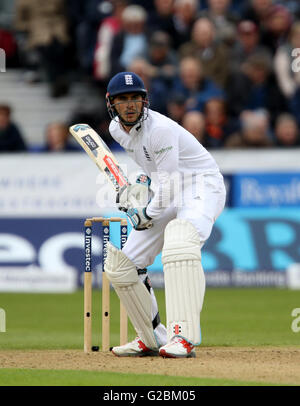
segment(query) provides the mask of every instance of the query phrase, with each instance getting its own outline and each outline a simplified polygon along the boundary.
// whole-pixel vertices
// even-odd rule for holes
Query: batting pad
[[[175,219],[170,222],[165,229],[164,240],[164,244],[162,252],[162,260],[164,272],[166,304],[168,343],[174,335],[181,336],[190,342],[194,345],[198,345],[201,343],[200,320],[200,314],[203,302],[205,290],[205,278],[203,269],[201,263],[200,238],[196,229],[190,222],[182,219]]]
[[[110,243],[107,244],[107,254],[104,269],[108,278],[112,284],[116,292],[127,311],[129,317],[138,335],[146,346],[152,349],[158,347],[153,331],[152,318],[152,303],[151,296],[142,282],[139,277],[135,266],[125,254]]]

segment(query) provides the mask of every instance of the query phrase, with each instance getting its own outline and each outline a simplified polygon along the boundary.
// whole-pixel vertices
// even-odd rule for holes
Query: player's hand
[[[146,211],[146,207],[142,208],[131,208],[127,210],[126,209],[126,214],[130,223],[135,230],[143,230],[151,228],[153,225],[152,218],[147,215]]]
[[[148,176],[144,175],[139,175],[136,180],[136,183],[132,185],[127,185],[122,188],[118,193],[116,198],[116,202],[119,210],[123,211],[127,211],[128,209],[137,208],[142,208],[146,207],[151,199],[152,192],[150,188],[151,180]]]

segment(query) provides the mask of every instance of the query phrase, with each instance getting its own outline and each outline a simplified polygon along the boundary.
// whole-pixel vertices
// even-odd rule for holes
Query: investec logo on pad
[[[85,135],[87,136],[82,137],[83,140],[86,144],[92,151],[96,149],[97,147],[98,149],[98,145],[93,139],[90,135]]]
[[[133,85],[133,79],[132,75],[128,74],[126,74],[125,77],[125,84],[128,85]]]

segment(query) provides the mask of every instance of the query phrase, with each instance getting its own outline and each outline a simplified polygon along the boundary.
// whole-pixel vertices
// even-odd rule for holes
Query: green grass
[[[293,291],[285,289],[248,289],[217,289],[207,290],[201,317],[201,326],[203,338],[203,345],[214,346],[214,345],[229,346],[261,346],[268,345],[280,346],[299,345],[300,335],[292,331],[291,326],[293,319],[291,315],[292,309],[300,307],[300,298],[299,291]]]
[[[219,346],[299,346],[300,333],[294,333],[291,328],[293,319],[291,315],[292,309],[300,307],[300,299],[299,292],[285,289],[210,289],[206,291],[204,305],[201,315],[202,347]],[[83,290],[72,294],[30,294],[0,293],[0,307],[6,311],[6,333],[0,333],[0,350],[19,349],[23,350],[40,349],[83,349]],[[162,386],[205,385],[263,385],[255,382],[248,383],[229,380],[179,377],[174,376],[120,374],[94,371],[86,371],[19,369],[4,369],[0,367],[0,385],[14,386],[33,385],[77,385],[95,385],[112,386],[117,382],[118,386],[137,385],[158,385]],[[112,290],[111,295],[111,345],[117,345],[119,340],[119,300]],[[100,344],[100,324],[101,296],[99,290],[93,292],[93,345]],[[165,322],[164,290],[156,290],[162,322]],[[130,325],[129,332],[129,339],[134,339],[134,331]]]
[[[292,318],[291,313],[294,308],[300,307],[299,292],[282,289],[207,289],[201,317],[202,346],[232,346],[270,345],[288,346],[299,345],[299,333],[294,333],[291,329]],[[0,294],[0,307],[6,311],[6,333],[0,333],[0,349],[80,349],[83,345],[83,292],[79,291],[73,294]],[[111,299],[111,345],[117,345],[119,337],[119,301],[112,290]],[[100,332],[100,312],[101,308],[99,291],[94,291],[93,296],[93,341],[94,345],[99,342]],[[162,321],[165,322],[164,290],[156,290]],[[134,331],[130,325],[129,338],[134,338]]]
[[[142,374],[126,374],[111,372],[80,371],[68,370],[56,370],[6,369],[0,370],[0,387],[3,386],[130,386],[134,381],[134,386],[233,386],[262,386],[266,385],[277,386],[274,384],[270,384],[259,382],[249,382],[209,378],[204,378],[188,377]]]

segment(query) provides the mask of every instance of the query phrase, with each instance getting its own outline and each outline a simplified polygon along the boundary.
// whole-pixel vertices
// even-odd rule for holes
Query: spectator
[[[299,65],[296,58],[298,54],[294,56],[292,54],[293,49],[300,49],[300,22],[296,21],[291,28],[289,39],[286,43],[278,48],[274,58],[274,69],[280,89],[287,99],[289,104],[290,110],[296,117],[299,125],[300,123],[300,112],[299,108],[300,104],[300,72]]]
[[[27,39],[26,44],[26,49],[38,51],[40,68],[46,74],[46,78],[50,85],[50,96],[57,97],[63,96],[68,93],[69,87],[67,77],[68,69],[67,50],[69,42],[68,27],[68,23],[64,6],[65,4],[63,0],[51,0],[51,2],[42,2],[39,0],[16,0],[16,21],[15,26],[16,30],[25,34]]]
[[[174,38],[176,34],[173,17],[174,5],[174,0],[154,0],[154,5],[155,9],[148,14],[147,21],[148,32],[150,33],[156,31],[163,31],[167,33],[172,38]],[[172,47],[176,48],[176,43],[172,42]]]
[[[12,28],[13,24],[14,4],[14,1],[8,0],[1,0],[0,5],[0,27],[3,28],[11,30],[10,29]]]
[[[222,95],[222,92],[214,82],[204,76],[202,62],[197,57],[187,56],[180,61],[179,66],[179,75],[174,81],[172,91],[185,97],[186,101],[185,106],[188,111],[194,110],[203,112],[205,102],[211,98]]]
[[[93,70],[94,56],[97,39],[97,35],[101,21],[109,15],[112,11],[111,1],[95,0],[64,0],[68,10],[68,23],[70,35],[72,41],[72,45],[74,49],[75,58],[78,65],[80,78],[88,78],[93,75]]]
[[[143,7],[136,5],[129,5],[124,10],[122,14],[122,29],[114,38],[112,44],[110,64],[111,67],[110,76],[122,71],[126,70],[126,66],[128,66],[138,57],[145,57],[147,49],[147,37],[145,28],[145,24],[147,15]]]
[[[280,5],[273,5],[266,19],[265,23],[265,27],[262,31],[261,38],[261,44],[268,48],[272,53],[274,55],[278,47],[284,43],[287,39],[291,27],[292,21],[292,17],[289,11],[284,7]]]
[[[289,12],[296,18],[294,19],[299,19],[300,17],[300,7],[299,0],[279,0],[278,3],[282,5],[289,10]]]
[[[150,76],[153,78],[158,78],[165,81],[168,85],[172,81],[175,76],[177,72],[177,67],[178,63],[177,56],[175,52],[170,45],[171,40],[168,34],[162,31],[155,31],[150,38],[149,46],[147,56],[146,54],[146,59],[149,64],[149,67],[151,67],[151,71]]]
[[[70,142],[70,136],[68,126],[63,123],[59,122],[54,122],[47,125],[45,132],[45,146],[40,149],[39,152],[69,152],[80,151],[80,148],[74,143]]]
[[[270,135],[270,124],[268,112],[261,110],[255,111],[245,111],[241,114],[240,118],[241,122],[241,132],[233,134],[229,136],[225,143],[225,148],[263,148],[272,147],[273,145]]]
[[[18,58],[18,52],[17,43],[15,38],[12,32],[12,30],[2,28],[0,24],[0,52],[5,52],[5,64],[6,68],[17,67],[19,63]],[[3,69],[3,66],[0,66],[0,69]]]
[[[24,141],[23,136],[20,131],[16,124],[11,121],[11,109],[8,105],[2,104],[0,106],[0,152],[20,152],[28,150]]]
[[[177,50],[182,44],[189,41],[191,37],[192,26],[198,17],[199,0],[175,0],[174,5],[173,18],[175,31],[172,37],[174,46]]]
[[[179,57],[190,56],[196,56],[202,62],[204,75],[214,81],[219,87],[223,88],[226,83],[229,71],[229,49],[221,43],[218,43],[216,37],[216,30],[214,24],[207,18],[198,18],[193,26],[192,31],[191,41],[184,44],[179,48]]]
[[[266,109],[270,114],[270,118],[272,127],[278,115],[282,112],[287,111],[287,103],[278,86],[276,78],[272,70],[272,57],[268,54],[255,53],[249,56],[241,68],[241,71],[233,74],[231,76],[226,89],[228,107],[230,116],[237,118],[243,110],[249,110]]]
[[[141,0],[130,0],[128,1],[132,4],[139,5],[143,7],[147,13],[147,14],[152,13],[155,9],[154,2],[153,0],[149,1]]]
[[[128,1],[126,0],[111,0],[113,7],[113,13],[102,21],[98,30],[97,40],[95,49],[94,60],[94,78],[99,81],[106,81],[109,77],[111,71],[110,60],[110,56],[111,48],[114,36],[120,31],[121,27],[121,17],[124,10],[127,5]]]
[[[189,111],[191,112],[186,112],[184,116],[183,115],[182,125],[186,130],[193,134],[198,141],[203,145],[206,146],[204,145],[205,139],[204,141],[205,120],[203,114],[199,112],[195,111]]]
[[[205,103],[204,115],[205,121],[205,144],[207,148],[218,148],[223,147],[227,139],[234,134],[238,133],[240,129],[239,121],[233,119],[228,116],[226,108],[226,101],[222,98],[212,98]]]
[[[275,146],[280,147],[284,147],[288,148],[293,147],[300,147],[300,137],[299,128],[297,124],[296,120],[293,115],[287,114],[281,114],[277,119],[275,125],[274,133],[275,139]]]
[[[230,60],[231,61],[230,66],[230,71],[238,71],[240,68],[242,63],[251,55],[258,53],[269,53],[268,49],[260,45],[260,33],[259,28],[253,21],[249,20],[243,20],[238,24],[237,29],[237,40],[232,48]]]
[[[214,24],[216,28],[216,33],[217,39],[222,41],[225,43],[230,44],[234,42],[235,32],[235,28],[237,24],[240,19],[239,15],[235,12],[231,11],[231,0],[207,0],[207,8],[200,13],[200,17],[206,17],[210,19]]]
[[[165,81],[158,77],[152,77],[152,68],[147,61],[143,58],[136,58],[127,68],[127,70],[135,73],[141,77],[145,85],[148,92],[148,95],[151,108],[152,109],[166,115],[167,109],[167,95],[168,93]]]
[[[167,116],[172,119],[178,123],[182,125],[183,118],[186,112],[186,106],[185,108],[186,99],[184,95],[182,93],[178,92],[171,92],[167,99]]]
[[[244,2],[244,7],[242,7],[241,16],[243,20],[249,20],[253,21],[256,25],[262,29],[264,28],[265,22],[270,11],[272,7],[273,1],[274,0],[251,0]]]
[[[73,125],[77,123],[85,123],[91,126],[97,132],[101,133],[101,137],[104,141],[110,148],[114,148],[117,143],[115,143],[108,130],[110,119],[104,101],[99,99],[85,100],[85,99],[74,108],[67,120],[68,126]]]
[[[14,1],[6,0],[2,0],[0,3],[0,54],[4,49],[5,55],[5,65],[6,69],[19,67],[20,65],[19,57],[18,52],[18,47],[16,37],[14,31],[14,10],[15,6]],[[3,66],[0,66],[0,74],[3,70]],[[1,54],[0,58],[3,56]]]

